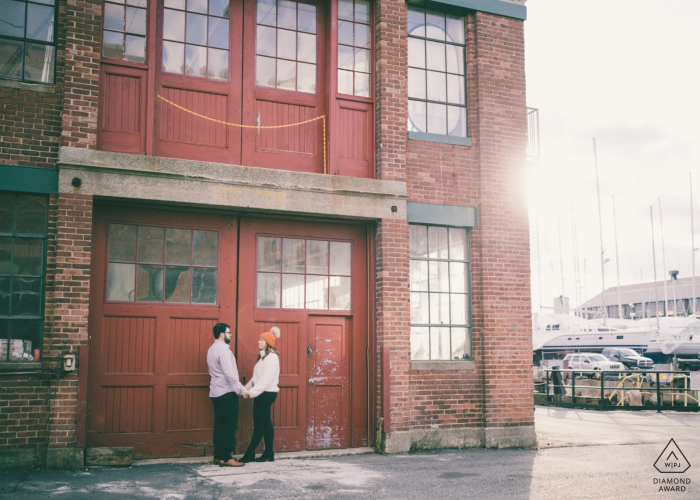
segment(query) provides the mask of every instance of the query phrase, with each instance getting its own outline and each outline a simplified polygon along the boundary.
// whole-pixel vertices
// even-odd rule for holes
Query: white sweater
[[[275,353],[271,353],[257,361],[254,369],[252,379],[246,384],[245,389],[249,392],[250,397],[254,398],[265,392],[279,392],[279,381],[280,367],[279,356]]]

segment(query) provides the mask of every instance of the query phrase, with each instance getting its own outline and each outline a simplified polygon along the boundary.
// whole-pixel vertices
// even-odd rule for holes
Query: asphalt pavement
[[[13,500],[38,498],[73,499],[149,498],[160,499],[275,499],[279,498],[344,499],[358,498],[389,499],[621,499],[700,498],[700,414],[637,412],[605,412],[537,407],[536,418],[539,446],[538,450],[447,450],[384,456],[376,454],[319,458],[278,460],[273,463],[251,464],[235,469],[204,464],[165,464],[136,466],[120,469],[88,469],[76,472],[48,471],[33,469],[0,471],[0,498]],[[683,473],[661,473],[653,466],[672,437],[690,467]],[[660,480],[674,480],[672,491],[658,491],[670,486]]]

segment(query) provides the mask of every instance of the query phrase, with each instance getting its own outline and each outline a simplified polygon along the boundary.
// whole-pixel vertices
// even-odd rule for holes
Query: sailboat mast
[[[657,332],[660,327],[659,320],[659,314],[658,307],[659,303],[658,298],[658,288],[656,271],[655,250],[654,230],[653,221],[653,206],[650,205],[651,226],[652,240],[652,249],[653,259],[654,277],[655,301],[655,308],[657,327]]]
[[[577,267],[577,250],[576,245],[574,224],[573,215],[573,209],[570,205],[571,219],[572,245],[573,249],[573,257],[574,279],[574,283],[575,287],[574,292],[574,299],[579,308],[581,303],[580,300],[579,279]],[[576,313],[576,308],[575,306],[574,313]]]
[[[668,317],[668,297],[667,290],[666,269],[665,252],[665,248],[663,226],[662,213],[661,208],[660,197],[658,200],[659,210],[660,226],[662,242],[662,259],[663,269],[664,291],[664,316]],[[675,315],[675,309],[674,311],[674,317]]]
[[[564,306],[564,299],[565,295],[564,284],[563,256],[561,237],[560,220],[559,206],[557,202],[557,215],[558,235],[560,255],[561,284],[561,303],[562,309]]]
[[[538,283],[539,299],[540,313],[544,312],[543,311],[542,302],[542,287],[541,274],[540,251],[539,226],[539,223],[540,222],[536,221],[536,227],[537,249],[537,253],[538,275]]]
[[[694,315],[696,312],[696,300],[697,300],[695,284],[695,252],[698,250],[695,248],[694,237],[694,225],[693,202],[692,175],[692,172],[689,173],[690,179],[690,183],[691,227],[691,236],[692,278],[692,314]]]
[[[619,267],[618,246],[616,223],[615,198],[613,194],[612,198],[613,204],[613,215],[614,223],[615,243],[616,262],[617,276],[617,280],[618,288],[617,286],[618,304],[618,315],[619,319],[623,319],[622,307],[621,296]]]
[[[602,287],[602,304],[603,322],[606,326],[607,311],[605,297],[605,279],[604,256],[602,226],[602,213],[600,196],[599,181],[597,157],[596,144],[595,138],[593,138],[593,145],[595,165],[596,175],[597,196],[598,200],[599,224],[600,237],[601,257]]]

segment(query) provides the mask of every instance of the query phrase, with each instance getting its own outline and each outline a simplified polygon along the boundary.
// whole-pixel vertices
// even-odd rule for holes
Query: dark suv
[[[602,355],[612,361],[619,361],[629,369],[649,370],[653,368],[653,360],[642,356],[632,349],[626,348],[607,348],[602,351]]]

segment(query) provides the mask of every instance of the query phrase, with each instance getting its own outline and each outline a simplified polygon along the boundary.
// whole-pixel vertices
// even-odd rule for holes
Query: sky
[[[605,287],[617,286],[617,264],[622,285],[654,281],[650,206],[653,206],[657,277],[660,281],[664,273],[662,248],[665,252],[666,270],[679,270],[679,277],[692,277],[690,181],[692,171],[695,238],[695,248],[700,247],[700,49],[700,0],[585,0],[528,0],[525,27],[527,106],[539,109],[540,160],[529,163],[527,192],[531,234],[532,311],[540,311],[540,305],[551,307],[554,298],[564,293],[573,306],[602,292],[601,249],[593,142],[596,138],[602,218],[602,234],[605,259]],[[700,291],[700,251],[695,252],[697,286]],[[613,199],[615,205],[619,262],[616,258]],[[661,221],[663,225],[663,248],[661,241]],[[658,219],[660,199],[662,220]]]

